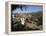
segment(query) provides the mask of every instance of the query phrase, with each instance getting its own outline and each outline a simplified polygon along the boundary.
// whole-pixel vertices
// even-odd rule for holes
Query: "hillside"
[[[42,30],[42,26],[44,25],[42,24],[42,16],[43,16],[42,11],[34,12],[34,13],[32,12],[32,13],[16,13],[16,14],[14,14],[15,15],[14,21],[12,20],[12,24],[11,27],[12,27],[12,31],[26,31],[26,30]],[[25,19],[25,22],[24,25],[21,24],[21,18],[24,18]],[[13,18],[12,18],[13,19]]]

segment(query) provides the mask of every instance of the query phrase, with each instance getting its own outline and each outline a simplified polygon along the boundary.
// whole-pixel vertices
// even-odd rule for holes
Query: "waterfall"
[[[24,25],[25,21],[25,19],[23,18],[21,18],[21,24]]]

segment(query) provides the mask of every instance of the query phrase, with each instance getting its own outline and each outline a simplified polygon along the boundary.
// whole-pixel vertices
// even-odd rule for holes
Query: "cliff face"
[[[12,24],[12,31],[20,31],[24,30],[22,31],[29,30],[42,30],[42,25],[43,27],[42,20],[42,11],[38,11],[40,12],[32,13],[22,13],[24,14],[20,13],[19,14],[17,13],[16,12],[15,16],[14,20]],[[24,25],[22,25],[21,21],[21,18],[23,18],[25,19],[24,22],[25,20]]]

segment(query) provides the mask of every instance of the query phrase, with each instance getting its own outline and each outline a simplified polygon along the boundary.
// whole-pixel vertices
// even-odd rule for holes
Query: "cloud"
[[[12,12],[15,13],[29,13],[38,11],[43,10],[43,6],[33,5],[29,5],[25,6],[22,6],[22,10],[20,7],[13,10]]]

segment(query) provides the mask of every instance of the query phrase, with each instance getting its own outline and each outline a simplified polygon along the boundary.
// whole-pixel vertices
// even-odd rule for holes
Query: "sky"
[[[16,9],[15,9],[11,12],[16,13],[30,13],[34,12],[41,11],[43,10],[43,6],[39,5],[25,5],[27,6],[22,6],[22,11],[20,7],[16,7]],[[15,6],[17,5],[13,5]],[[21,6],[21,5],[20,4],[20,6]],[[12,7],[13,7],[13,6],[12,5]],[[15,8],[15,7],[14,7],[14,8]]]

